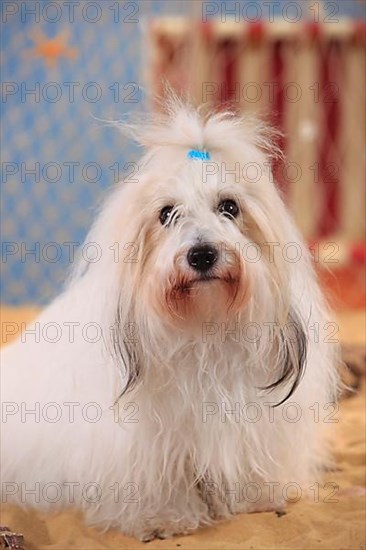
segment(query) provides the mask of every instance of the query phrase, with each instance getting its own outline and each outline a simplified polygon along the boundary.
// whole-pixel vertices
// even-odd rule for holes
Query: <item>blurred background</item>
[[[341,0],[329,2],[243,0],[222,2],[180,1],[107,1],[100,2],[5,1],[1,3],[2,49],[2,164],[1,197],[2,261],[1,298],[3,305],[44,304],[59,292],[77,247],[81,244],[105,192],[124,177],[133,178],[139,151],[103,120],[119,119],[135,110],[159,108],[153,97],[164,98],[164,81],[178,91],[189,94],[194,103],[208,102],[218,109],[226,107],[261,116],[284,132],[279,144],[286,153],[286,162],[274,167],[277,181],[312,250],[323,281],[345,307],[360,308],[364,306],[365,214],[365,2],[361,0]]]
[[[344,364],[340,374],[347,388],[342,394],[341,411],[340,431],[333,445],[337,464],[326,473],[330,488],[315,505],[308,498],[285,513],[244,515],[231,523],[185,538],[183,548],[211,548],[215,536],[215,547],[229,548],[364,548],[364,472],[365,319],[365,73],[365,0],[238,0],[234,1],[168,0],[56,0],[0,0],[1,20],[1,309],[1,344],[7,344],[62,289],[76,251],[81,244],[104,197],[122,178],[138,179],[136,168],[141,151],[105,121],[122,119],[134,111],[161,109],[167,82],[179,93],[188,94],[194,104],[209,103],[216,109],[226,108],[263,117],[283,133],[279,142],[287,161],[273,165],[276,181],[308,242],[323,286],[336,310],[337,324],[326,324],[327,342],[341,341]],[[25,535],[28,548],[137,548],[137,543],[114,532],[100,534],[86,527],[72,510],[48,518],[12,508],[2,511],[2,523]]]

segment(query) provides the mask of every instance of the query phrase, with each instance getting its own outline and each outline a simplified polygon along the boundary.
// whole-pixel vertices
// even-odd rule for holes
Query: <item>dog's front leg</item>
[[[153,500],[145,510],[141,510],[138,521],[134,524],[132,533],[127,533],[133,535],[142,541],[148,542],[156,538],[161,539],[168,539],[177,535],[186,535],[192,533],[201,525],[212,523],[207,503],[203,501],[201,495],[196,486],[188,490],[184,486],[182,489],[178,490],[165,501],[161,499],[160,504],[154,506]]]

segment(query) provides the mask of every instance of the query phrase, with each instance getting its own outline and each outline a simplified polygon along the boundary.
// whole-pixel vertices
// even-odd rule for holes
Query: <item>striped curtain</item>
[[[146,66],[148,85],[153,97],[164,97],[164,81],[180,93],[188,93],[195,103],[210,103],[216,108],[229,106],[240,111],[259,114],[281,130],[283,135],[279,144],[286,154],[286,162],[274,166],[276,181],[285,194],[299,226],[309,240],[331,238],[355,240],[364,238],[365,224],[365,137],[366,133],[365,90],[365,27],[363,23],[346,20],[335,25],[329,24],[272,22],[236,23],[211,21],[203,24],[184,19],[162,18],[152,21],[148,31],[148,62]]]

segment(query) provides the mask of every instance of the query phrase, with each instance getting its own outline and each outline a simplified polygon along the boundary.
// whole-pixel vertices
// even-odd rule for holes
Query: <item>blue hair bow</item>
[[[205,151],[195,150],[197,149],[192,149],[188,151],[187,156],[188,158],[198,160],[210,160],[211,157],[209,152]]]

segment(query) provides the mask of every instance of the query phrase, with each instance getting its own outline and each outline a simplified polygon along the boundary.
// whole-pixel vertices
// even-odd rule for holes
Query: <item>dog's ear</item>
[[[287,323],[278,331],[275,340],[276,352],[280,369],[280,376],[276,381],[260,389],[272,391],[281,387],[288,388],[290,381],[291,385],[284,398],[278,403],[273,406],[276,407],[284,403],[294,392],[298,386],[303,376],[306,367],[307,353],[307,339],[305,331],[297,315],[293,311],[289,314]]]
[[[106,346],[117,368],[120,370],[123,382],[122,390],[117,399],[117,400],[127,393],[131,391],[136,387],[140,380],[141,376],[140,362],[138,358],[138,345],[139,343],[136,323],[129,321],[124,323],[121,311],[120,302],[116,309],[114,323],[110,330],[108,339],[106,342]]]

